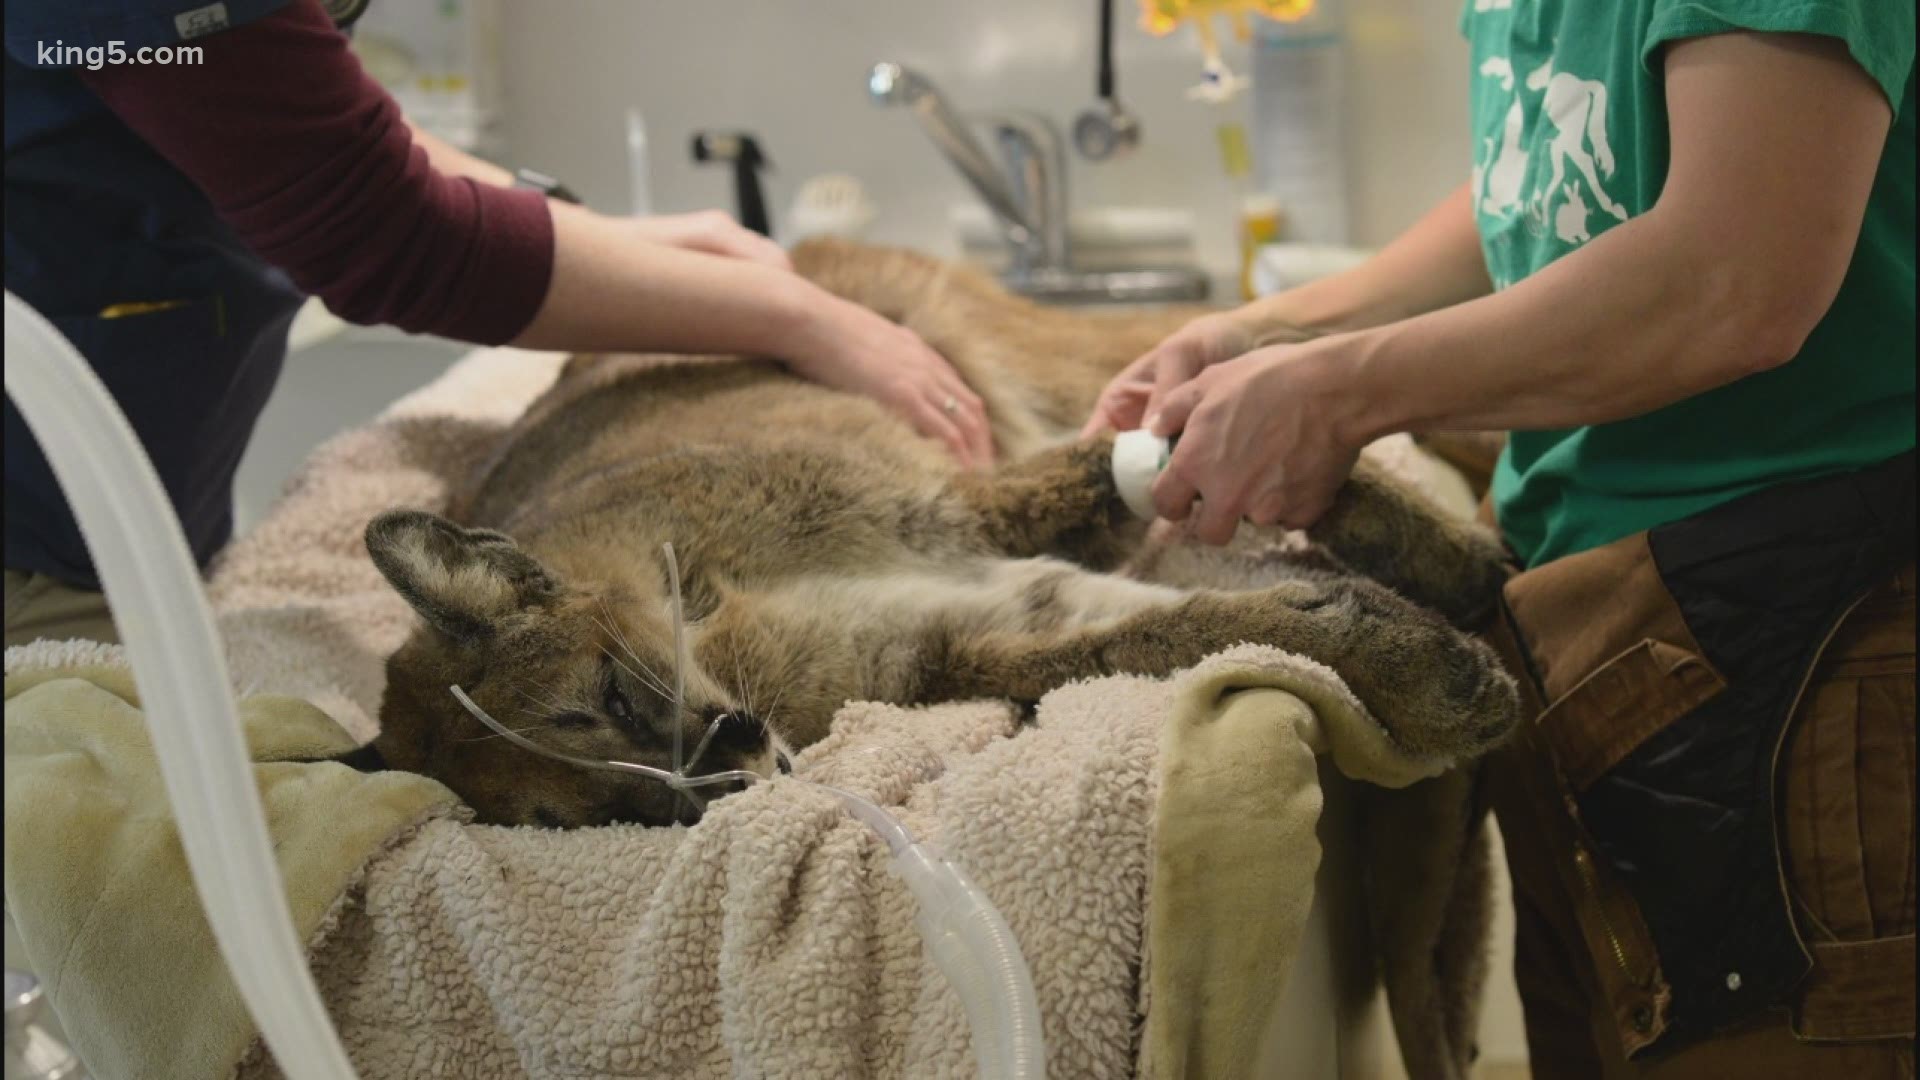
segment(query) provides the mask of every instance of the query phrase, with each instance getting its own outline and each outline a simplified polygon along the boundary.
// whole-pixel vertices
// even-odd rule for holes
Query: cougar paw
[[[1347,618],[1348,649],[1339,672],[1400,747],[1410,753],[1461,760],[1479,756],[1499,742],[1516,724],[1520,707],[1516,688],[1491,649],[1476,639],[1458,631],[1434,613],[1410,603],[1384,587],[1367,582],[1351,581],[1327,587],[1334,600],[1320,612]]]

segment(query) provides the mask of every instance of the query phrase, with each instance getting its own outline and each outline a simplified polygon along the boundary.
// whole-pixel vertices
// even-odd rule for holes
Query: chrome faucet
[[[975,119],[991,128],[1002,159],[997,163],[973,136],[970,125],[922,74],[893,62],[878,63],[870,70],[867,90],[874,103],[910,107],[921,127],[992,212],[1011,254],[1006,283],[1016,291],[1036,298],[1070,302],[1154,302],[1204,299],[1208,290],[1206,277],[1190,267],[1109,271],[1077,271],[1072,268],[1068,240],[1068,209],[1064,140],[1048,118],[1029,111],[1008,110],[982,114]]]
[[[1002,113],[983,118],[991,123],[1006,165],[996,163],[974,137],[969,125],[923,75],[895,63],[883,62],[874,66],[868,78],[868,93],[877,104],[909,106],[929,137],[993,212],[1018,267],[1065,266],[1066,260],[1064,157],[1058,136],[1042,117],[1020,113]]]

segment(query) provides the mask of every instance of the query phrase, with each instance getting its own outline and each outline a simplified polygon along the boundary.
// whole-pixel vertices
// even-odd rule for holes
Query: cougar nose
[[[717,745],[737,751],[752,751],[760,749],[766,739],[766,729],[763,722],[750,714],[740,711],[729,711],[718,714],[714,740]]]

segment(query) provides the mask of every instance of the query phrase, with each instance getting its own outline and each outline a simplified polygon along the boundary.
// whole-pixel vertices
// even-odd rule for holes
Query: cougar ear
[[[557,596],[560,585],[549,572],[505,535],[488,530],[468,529],[429,513],[402,509],[385,513],[369,522],[364,542],[377,568],[429,625],[453,640],[464,643],[483,639],[495,633],[500,619]]]

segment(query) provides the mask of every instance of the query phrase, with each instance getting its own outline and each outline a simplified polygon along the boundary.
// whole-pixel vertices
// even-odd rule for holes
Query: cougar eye
[[[634,712],[632,704],[617,683],[610,683],[604,696],[604,706],[608,714],[617,721],[630,724],[634,719]]]

